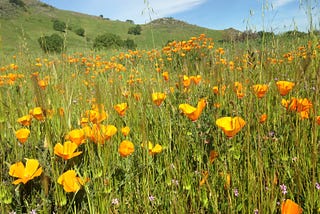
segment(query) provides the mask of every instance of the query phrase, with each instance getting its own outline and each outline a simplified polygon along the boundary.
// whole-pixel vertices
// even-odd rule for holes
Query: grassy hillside
[[[163,22],[163,19],[155,21],[151,23],[142,26],[142,34],[136,36],[127,34],[128,28],[134,26],[134,24],[126,22],[104,19],[100,17],[77,13],[70,11],[60,10],[36,0],[21,0],[24,5],[23,7],[10,3],[9,0],[2,0],[0,4],[1,11],[0,16],[0,48],[5,52],[11,52],[31,50],[34,51],[41,51],[37,41],[40,36],[45,35],[50,35],[53,33],[58,33],[67,40],[67,50],[80,51],[91,48],[94,38],[98,35],[108,32],[114,33],[119,35],[124,39],[130,38],[136,42],[139,48],[147,48],[160,47],[169,40],[179,39],[187,39],[195,35],[202,33],[206,33],[209,37],[213,37],[216,39],[220,39],[222,35],[221,31],[212,30],[189,24],[179,21],[171,19],[171,22]],[[65,22],[70,29],[64,33],[58,32],[53,29],[53,20],[57,19]],[[84,28],[86,36],[82,37],[75,34],[72,30],[80,27]]]

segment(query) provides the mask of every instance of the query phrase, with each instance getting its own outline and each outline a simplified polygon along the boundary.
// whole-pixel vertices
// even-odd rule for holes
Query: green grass
[[[194,35],[198,35],[201,33],[205,33],[217,39],[221,39],[222,31],[207,29],[198,26],[187,24],[181,27],[179,23],[175,24],[164,24],[153,27],[149,24],[142,25],[142,34],[136,36],[128,34],[128,29],[134,25],[127,22],[103,19],[98,16],[93,16],[70,11],[60,10],[39,2],[27,7],[27,11],[6,9],[11,16],[7,14],[0,17],[1,52],[8,53],[18,52],[25,48],[40,53],[41,49],[37,41],[40,36],[47,35],[54,33],[58,33],[65,39],[68,50],[77,51],[91,50],[93,42],[96,37],[104,33],[113,33],[118,35],[123,39],[132,38],[140,49],[158,48],[167,43],[167,41],[175,39],[187,39]],[[86,37],[80,37],[70,30],[65,33],[59,33],[52,28],[54,18],[64,22],[73,29],[80,27],[84,28]],[[12,11],[17,11],[16,14]]]
[[[149,35],[144,46],[134,52],[120,50],[93,52],[73,32],[67,32],[68,52],[61,54],[43,54],[32,41],[38,37],[35,32],[47,32],[45,26],[50,21],[40,12],[38,18],[21,16],[12,21],[8,20],[0,28],[10,31],[16,27],[21,30],[16,40],[2,36],[2,46],[10,41],[18,44],[5,48],[13,54],[1,53],[0,80],[0,213],[29,213],[33,210],[39,213],[251,213],[257,210],[261,213],[281,213],[281,203],[286,199],[294,200],[306,213],[318,213],[320,208],[319,190],[316,185],[320,182],[319,163],[319,94],[320,77],[319,71],[320,51],[319,38],[312,34],[303,38],[278,36],[264,40],[250,40],[243,42],[218,43],[219,34],[201,29],[192,31],[188,24],[180,29],[181,37],[172,37],[170,26],[154,27],[144,25],[143,34],[135,39]],[[67,142],[69,132],[75,129],[82,129],[81,119],[87,117],[94,104],[103,105],[108,116],[98,125],[102,130],[102,125],[114,125],[118,132],[103,144],[94,142],[97,136],[90,132],[76,150],[83,153],[66,161],[54,153],[55,144]],[[16,178],[9,174],[10,168],[20,161],[26,164],[26,158],[38,160],[43,171],[41,175],[30,180],[25,184],[12,184]],[[45,113],[45,118],[42,122],[33,118],[29,128],[30,134],[25,143],[20,143],[15,133],[24,126],[17,122],[18,118],[30,114],[35,107],[40,107]],[[226,116],[243,118],[247,124],[234,136],[229,139],[216,124],[216,120]],[[78,191],[67,193],[57,179],[67,170],[74,170],[78,176],[86,181]],[[303,119],[299,112],[286,110],[282,102],[292,98],[306,98],[312,102],[308,118]],[[196,106],[200,98],[205,98],[207,103],[199,118],[193,122],[179,108],[180,103]],[[53,10],[51,15],[59,15],[74,25],[94,25],[91,18],[76,18],[68,12]],[[279,79],[294,82],[295,86],[287,95],[281,96],[275,84]],[[119,145],[124,139],[134,143],[134,153],[124,158],[119,153]],[[115,24],[124,35],[129,24],[93,18],[96,24]],[[268,84],[268,90],[262,98],[258,98],[251,87],[256,84]],[[156,106],[151,99],[152,92],[166,92],[166,98],[160,106]],[[162,153],[151,155],[144,146],[149,142],[162,145]],[[190,77],[200,75],[201,79],[199,85],[193,82],[187,87],[183,81],[184,75]],[[124,116],[119,116],[113,106],[125,102],[129,106]],[[235,92],[235,82],[241,82],[245,96],[240,99]],[[177,46],[162,49],[162,43],[175,38]],[[132,130],[127,137],[121,133],[121,128],[127,126]],[[39,87],[38,80],[48,80],[45,90]],[[267,120],[263,123],[258,122],[263,113],[267,114]],[[211,162],[210,154],[213,150],[219,155]],[[87,124],[93,131],[97,124],[93,121]],[[169,80],[164,80],[162,72],[169,72]],[[77,38],[80,45],[76,48],[71,45]],[[188,36],[188,28],[193,34],[194,43]],[[280,185],[285,185],[288,191],[285,195]],[[216,85],[220,89],[218,94],[212,90]],[[95,36],[93,29],[87,35]],[[214,47],[209,45],[211,36]],[[198,36],[204,32],[208,37]],[[33,27],[32,23],[37,23],[38,28]],[[178,44],[189,44],[180,48]],[[97,112],[103,113],[101,106]],[[164,34],[169,36],[163,39]]]
[[[320,82],[319,73],[319,48],[317,42],[310,46],[304,41],[287,38],[288,46],[279,41],[267,41],[280,46],[265,46],[263,56],[255,51],[250,59],[246,57],[247,51],[243,51],[242,43],[224,47],[225,54],[218,54],[218,45],[209,50],[206,46],[185,51],[185,57],[180,53],[157,51],[153,59],[145,49],[123,56],[115,51],[112,55],[98,55],[92,52],[76,53],[72,55],[17,55],[15,59],[9,56],[4,58],[0,79],[6,81],[9,73],[24,74],[11,85],[3,83],[1,87],[0,107],[1,173],[0,197],[2,213],[36,211],[40,213],[138,213],[253,213],[256,208],[261,213],[280,213],[280,203],[286,198],[291,199],[300,205],[306,213],[314,213],[320,208],[318,191],[315,186],[319,179],[319,158],[318,154],[319,128],[315,120],[319,113],[318,86]],[[81,128],[80,122],[94,102],[103,104],[108,116],[101,124],[117,126],[118,132],[102,145],[97,145],[90,137],[77,149],[83,154],[66,161],[54,154],[53,147],[58,143],[63,143],[70,130]],[[10,166],[19,161],[25,162],[24,158],[36,158],[43,169],[42,175],[33,179],[26,184],[12,185],[14,178],[8,174]],[[15,136],[15,131],[22,127],[16,120],[38,106],[48,113],[47,118],[41,122],[33,119],[28,140],[22,145]],[[68,169],[74,169],[79,176],[89,179],[77,193],[66,193],[57,181],[59,176]],[[215,121],[224,116],[241,116],[247,123],[237,135],[230,139],[216,126]],[[281,104],[281,99],[308,98],[313,105],[308,119],[301,119],[298,113],[287,111]],[[195,106],[200,98],[206,98],[207,104],[198,120],[192,123],[179,109],[179,104],[186,103]],[[291,80],[297,85],[285,98],[280,96],[275,84],[276,80]],[[136,146],[134,153],[127,157],[121,157],[118,152],[119,143],[127,138]],[[182,75],[201,75],[202,79],[199,85],[192,83],[188,89],[182,86]],[[149,141],[163,147],[163,152],[151,156],[141,145]],[[263,98],[257,98],[252,89],[252,84],[269,84],[269,90]],[[159,108],[151,101],[151,93],[158,92],[167,92],[167,97]],[[49,76],[49,83],[46,89],[40,89],[30,74],[39,71],[39,80]],[[126,114],[120,118],[112,106],[123,102],[129,103]],[[237,98],[232,85],[238,80],[245,88],[243,99]],[[131,132],[126,138],[120,131],[123,126],[130,126]],[[209,160],[212,149],[220,155],[211,164]],[[282,54],[292,52],[295,57],[290,63]],[[267,122],[260,124],[259,118],[265,112],[268,116]],[[289,192],[284,195],[279,187],[284,183]],[[161,75],[168,70],[170,79],[166,82]],[[219,86],[220,94],[213,94],[212,86]],[[11,62],[19,66],[17,70],[10,69]],[[43,67],[35,66],[37,56]],[[279,60],[274,64],[270,63],[268,57]],[[234,71],[229,66],[230,60],[235,63]],[[116,71],[120,63],[126,70]],[[64,116],[59,115],[59,108],[64,108]],[[123,91],[131,92],[127,97],[122,95]],[[227,86],[225,92],[220,91],[223,85]],[[49,109],[56,113],[49,117]],[[257,50],[259,46],[251,46],[252,50]],[[156,72],[156,65],[160,66],[160,72]],[[139,94],[139,101],[133,94]],[[219,108],[215,107],[216,102],[220,104]],[[206,172],[209,176],[203,181]],[[69,59],[77,59],[70,63]],[[304,50],[298,51],[304,45]],[[205,183],[199,186],[201,180]]]

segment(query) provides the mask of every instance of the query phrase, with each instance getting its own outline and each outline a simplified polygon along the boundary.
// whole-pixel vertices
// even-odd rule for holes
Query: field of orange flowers
[[[318,96],[320,91],[320,45],[317,39],[293,44],[290,49],[279,46],[266,47],[262,50],[230,47],[216,47],[214,40],[203,34],[185,41],[173,41],[161,49],[97,53],[93,52],[33,57],[21,54],[5,58],[0,66],[0,159],[0,191],[1,213],[281,213],[314,213],[320,210],[320,178],[319,151],[320,109]]]

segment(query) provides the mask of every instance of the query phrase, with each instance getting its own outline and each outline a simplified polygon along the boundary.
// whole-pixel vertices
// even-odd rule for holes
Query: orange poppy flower
[[[198,85],[202,79],[201,75],[196,75],[198,76],[190,76],[191,81],[192,80],[195,85]]]
[[[230,138],[234,136],[245,126],[246,122],[240,117],[233,117],[235,118],[229,117],[223,117],[216,120],[216,125],[223,130],[227,137],[231,137]]]
[[[183,78],[183,86],[187,88],[188,87],[190,86],[191,82],[191,80],[188,76],[184,75]]]
[[[268,90],[268,85],[264,84],[255,84],[257,85],[253,85],[253,88],[254,92],[258,98],[260,98],[264,97]]]
[[[198,103],[197,108],[194,107],[188,104],[181,104],[180,103],[179,108],[187,117],[193,121],[196,121],[199,117],[201,114],[203,110],[206,105],[206,101],[203,97]]]
[[[121,133],[125,136],[127,136],[129,133],[130,132],[130,128],[127,126],[125,127],[124,127],[121,129]]]
[[[259,124],[260,122],[261,124],[265,122],[267,119],[267,113],[266,115],[265,113],[261,115],[259,120]]]
[[[16,136],[16,137],[20,143],[24,144],[27,140],[30,134],[30,130],[28,129],[23,128],[18,130],[17,130],[15,134]]]
[[[32,116],[30,115],[27,115],[23,116],[19,118],[18,118],[17,122],[24,126],[30,126],[31,124]]]
[[[217,94],[215,95],[219,94],[219,90],[218,86],[214,86],[212,89],[214,94]]]
[[[207,180],[209,175],[208,171],[204,171],[202,174],[203,177],[202,178],[199,183],[199,186],[201,186],[205,184]]]
[[[289,199],[286,199],[283,203],[282,201],[281,208],[281,214],[300,214],[304,211],[303,210],[298,204],[293,201]]]
[[[91,130],[91,140],[95,142],[96,143],[100,144],[104,144],[106,140],[109,140],[112,136],[116,134],[117,130],[117,128],[116,127],[112,125],[108,125],[106,126],[101,124],[99,125],[94,124]]]
[[[81,186],[85,184],[84,180],[79,177],[76,176],[76,172],[73,170],[69,170],[67,171],[61,175],[59,177],[57,182],[61,185],[62,185],[65,191],[68,192],[76,192],[80,190]]]
[[[289,111],[295,111],[300,114],[300,115],[302,119],[309,118],[309,114],[310,110],[312,107],[312,102],[306,98],[303,99],[291,98],[291,100],[288,100],[282,99],[281,104]]]
[[[130,155],[134,152],[134,144],[131,142],[127,140],[125,140],[120,143],[118,151],[119,153],[122,157],[126,157]]]
[[[69,141],[65,141],[63,145],[60,143],[56,144],[54,148],[54,154],[61,157],[66,160],[68,160],[81,154],[82,152],[83,151],[77,152],[74,151],[78,148],[78,145],[76,143]]]
[[[295,83],[287,81],[278,81],[277,80],[276,85],[281,96],[284,96],[288,94],[292,89],[295,85]]]
[[[124,116],[126,111],[128,107],[128,104],[126,103],[120,103],[122,104],[118,104],[114,106],[114,108],[118,113],[120,116]]]
[[[48,85],[48,81],[46,80],[38,80],[38,84],[40,88],[44,90]]]
[[[101,103],[101,105],[93,105],[91,110],[87,110],[85,116],[89,118],[90,122],[97,124],[98,124],[105,120],[108,116],[104,109],[104,107]]]
[[[166,98],[166,94],[164,93],[156,92],[158,93],[152,93],[152,101],[158,106],[160,106],[165,98]]]
[[[217,151],[213,150],[211,150],[209,156],[209,160],[211,164],[214,162],[219,155],[219,153]]]
[[[169,79],[169,73],[167,72],[163,72],[162,75],[165,81],[168,81]]]
[[[78,146],[84,142],[85,138],[85,134],[83,130],[84,129],[75,129],[73,130],[72,130],[67,134],[66,139],[71,141],[77,145],[78,145]]]
[[[152,141],[151,143],[150,140],[146,146],[144,142],[143,144],[142,142],[141,147],[146,147],[144,148],[148,149],[150,155],[153,155],[161,153],[163,149],[161,145],[159,144],[155,144],[157,145],[153,146]]]
[[[35,108],[30,110],[29,114],[31,115],[39,121],[43,121],[45,118],[45,117],[41,108],[42,107],[35,107]]]
[[[317,116],[316,119],[317,124],[320,125],[320,116]]]
[[[11,165],[9,171],[9,175],[20,179],[15,180],[15,181],[11,182],[16,185],[20,183],[26,184],[29,181],[36,177],[40,176],[42,172],[42,167],[38,168],[39,167],[39,163],[38,160],[34,159],[26,159],[26,166],[24,166],[22,162],[14,163],[16,164]]]
[[[242,84],[243,83],[238,82],[234,82],[234,91],[235,91],[238,98],[240,99],[244,97],[245,95],[244,91],[245,89]]]

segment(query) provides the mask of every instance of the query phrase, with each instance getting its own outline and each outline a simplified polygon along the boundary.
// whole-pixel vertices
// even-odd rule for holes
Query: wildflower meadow
[[[320,91],[320,39],[312,33],[305,38],[286,38],[279,42],[277,37],[255,45],[243,43],[229,44],[218,43],[204,34],[196,35],[185,41],[172,41],[159,49],[122,51],[116,50],[37,55],[21,53],[4,57],[0,66],[0,179],[0,191],[1,213],[315,213],[320,211],[319,137],[320,123],[319,95]]]

